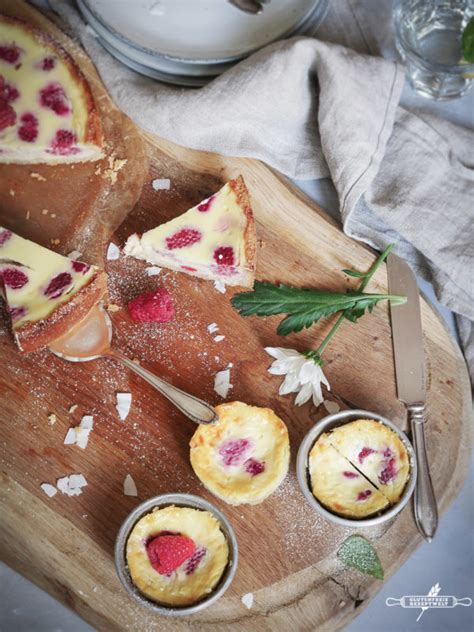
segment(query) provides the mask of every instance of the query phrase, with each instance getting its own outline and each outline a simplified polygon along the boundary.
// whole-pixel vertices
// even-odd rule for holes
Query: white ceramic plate
[[[189,64],[215,64],[239,59],[275,40],[297,32],[314,13],[320,11],[324,14],[327,3],[320,0],[271,0],[262,13],[256,16],[245,14],[225,0],[82,0],[81,4],[85,7],[95,20],[108,30],[112,37],[148,56],[158,56],[169,60]]]

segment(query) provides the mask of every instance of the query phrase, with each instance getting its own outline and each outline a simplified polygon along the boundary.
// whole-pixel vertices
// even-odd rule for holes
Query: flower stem
[[[387,247],[373,265],[366,277],[362,281],[358,289],[358,293],[362,293],[365,288],[376,271],[387,257],[395,245],[392,243]],[[329,342],[345,319],[345,311],[343,311],[319,346],[313,353],[321,362],[321,355]],[[391,297],[387,296],[390,301]],[[393,297],[395,299],[401,297]]]

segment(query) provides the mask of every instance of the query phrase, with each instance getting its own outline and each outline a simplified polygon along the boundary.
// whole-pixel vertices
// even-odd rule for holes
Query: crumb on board
[[[73,404],[73,406],[72,404],[68,410],[68,413],[73,414],[78,407],[78,404]]]
[[[40,174],[36,172],[31,172],[30,175],[31,178],[35,179],[40,182],[45,182],[46,180],[46,178]]]
[[[10,196],[14,197],[15,195],[15,191],[12,189],[10,189],[9,192]]]
[[[109,303],[106,308],[108,312],[114,313],[119,311],[121,308],[120,306],[114,303]]]
[[[50,413],[48,416],[48,423],[51,427],[52,426],[56,423],[57,419],[56,415],[54,413]]]
[[[108,169],[105,170],[103,176],[104,180],[106,178],[110,180],[112,184],[116,184],[118,176],[118,172],[124,167],[128,160],[126,159],[118,159],[113,156],[109,156],[108,161]]]
[[[50,212],[49,211],[48,209],[42,209],[42,215],[46,215]]]

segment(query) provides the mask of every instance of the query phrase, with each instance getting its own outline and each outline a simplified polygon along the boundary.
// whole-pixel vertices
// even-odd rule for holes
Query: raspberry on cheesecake
[[[141,236],[134,234],[129,237],[124,248],[125,254],[161,266],[209,280],[221,281],[229,285],[252,286],[254,281],[256,240],[254,221],[247,190],[242,176],[224,185],[218,192],[174,219],[146,232]]]
[[[96,160],[102,157],[102,130],[100,120],[88,82],[68,53],[47,34],[20,20],[0,15],[0,163],[19,163],[23,164],[42,163],[76,162]]]
[[[4,297],[15,340],[20,350],[26,352],[34,351],[43,348],[62,335],[87,315],[90,310],[105,294],[107,287],[105,272],[84,262],[72,260],[17,235],[5,228],[0,227],[0,294]]]

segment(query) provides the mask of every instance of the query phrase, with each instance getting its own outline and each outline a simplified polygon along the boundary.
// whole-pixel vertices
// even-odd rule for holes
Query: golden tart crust
[[[346,517],[355,518],[364,518],[377,513],[388,506],[388,500],[331,445],[328,434],[324,434],[318,438],[309,454],[309,472],[313,494],[323,505],[333,512]]]
[[[156,508],[138,521],[131,532],[126,545],[126,558],[130,574],[133,582],[143,595],[158,603],[173,606],[183,606],[195,603],[208,595],[216,586],[221,578],[228,563],[229,551],[227,540],[220,528],[219,521],[210,512],[187,507],[168,506],[164,508]],[[149,560],[146,548],[147,541],[163,531],[177,533],[191,538],[196,544],[195,554],[204,551],[193,571],[189,573],[188,559],[170,575],[162,575],[153,568]]]
[[[366,419],[361,419],[336,428],[329,435],[330,443],[339,453],[355,465],[355,467],[375,485],[390,503],[396,503],[400,498],[407,482],[410,470],[409,458],[405,447],[395,432],[380,422]]]
[[[290,454],[288,432],[285,424],[271,409],[252,406],[240,402],[224,403],[216,407],[219,417],[217,424],[199,426],[191,440],[190,460],[195,473],[206,487],[214,494],[231,505],[260,503],[276,490],[287,474]]]

